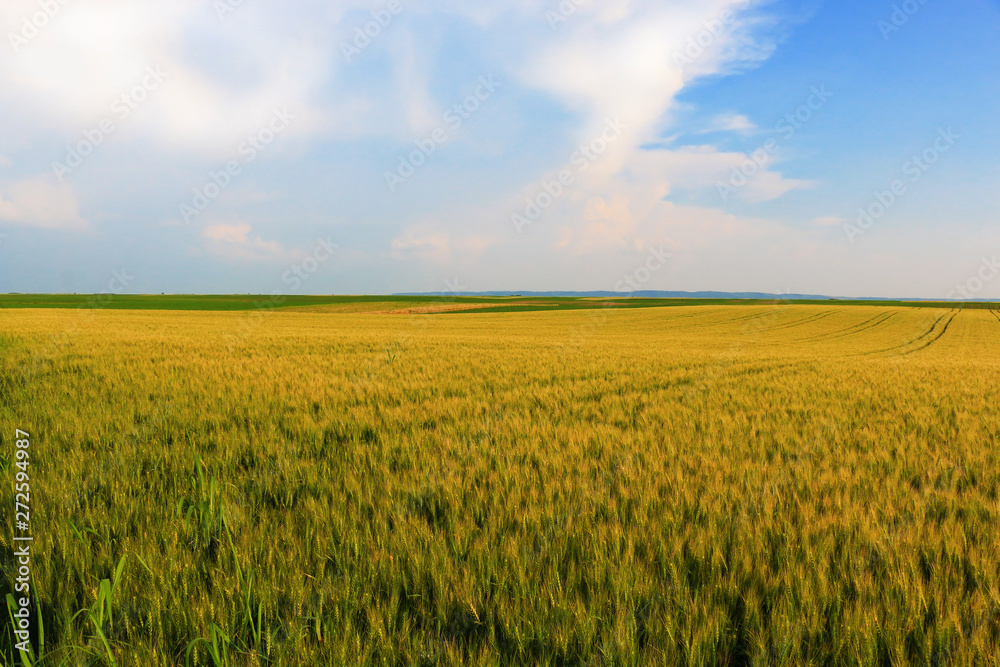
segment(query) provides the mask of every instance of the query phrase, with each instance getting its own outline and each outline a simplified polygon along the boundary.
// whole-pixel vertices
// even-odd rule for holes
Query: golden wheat
[[[1000,319],[992,312],[885,307],[776,305],[525,313],[267,313],[0,311],[1,453],[10,467],[15,427],[33,433],[34,586],[46,635],[40,664],[509,665],[748,665],[997,664],[1000,605],[998,482]],[[103,649],[89,610],[125,558]],[[12,542],[4,531],[3,595],[12,590]],[[0,649],[13,660],[10,630],[5,628]],[[2,502],[13,506],[12,488],[4,484]]]

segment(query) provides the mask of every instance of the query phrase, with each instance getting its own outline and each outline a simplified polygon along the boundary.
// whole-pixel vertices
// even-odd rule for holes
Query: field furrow
[[[899,317],[899,313],[893,313],[881,313],[870,318],[859,324],[842,329],[832,333],[825,333],[805,339],[801,339],[802,342],[811,341],[828,341],[855,335],[867,330],[875,328],[884,324],[895,318]]]
[[[958,315],[960,311],[955,311],[948,315],[946,319],[942,320],[943,324],[937,325],[929,338],[925,341],[919,344],[915,349],[907,351],[905,354],[913,354],[924,350],[933,345],[942,339]]]

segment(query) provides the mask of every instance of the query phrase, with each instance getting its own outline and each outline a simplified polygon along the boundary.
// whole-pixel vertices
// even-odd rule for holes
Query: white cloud
[[[218,159],[231,157],[238,143],[268,120],[274,106],[286,107],[297,117],[289,136],[322,135],[354,139],[375,135],[412,137],[440,120],[441,102],[431,94],[437,37],[426,34],[424,23],[431,12],[457,13],[479,25],[525,34],[518,49],[493,57],[498,71],[556,96],[585,115],[583,134],[612,114],[627,118],[637,137],[647,140],[681,88],[694,76],[718,72],[736,54],[734,43],[747,44],[745,22],[733,19],[693,65],[682,71],[672,61],[690,39],[727,10],[755,4],[746,0],[678,0],[667,5],[633,0],[585,3],[554,33],[543,18],[553,4],[543,0],[526,0],[480,3],[410,2],[361,57],[369,62],[388,57],[393,73],[371,89],[346,89],[341,73],[349,67],[340,53],[341,43],[370,18],[364,0],[346,0],[333,4],[307,1],[293,10],[243,2],[221,22],[210,4],[199,0],[139,0],[126,6],[114,0],[68,3],[15,57],[0,59],[0,103],[20,110],[22,124],[38,131],[58,131],[73,137],[110,114],[112,102],[137,85],[147,67],[159,66],[169,77],[128,121],[128,129],[153,139],[164,150]],[[0,27],[17,28],[23,18],[38,11],[36,0],[6,0],[0,8]],[[738,57],[753,60],[743,45]]]
[[[645,151],[638,154],[628,170],[642,173],[646,179],[654,179],[661,175],[670,186],[670,192],[680,189],[692,190],[710,189],[712,196],[718,196],[717,183],[729,184],[735,170],[745,166],[752,159],[743,152],[723,152],[712,146],[703,145],[683,147],[679,149]],[[780,172],[769,170],[770,162],[756,168],[757,172],[746,178],[745,184],[737,188],[737,196],[752,202],[761,202],[776,199],[793,190],[811,187],[812,182],[785,178]]]
[[[845,218],[834,216],[821,216],[810,221],[810,225],[817,227],[834,227],[842,225],[846,220]]]
[[[701,133],[714,132],[750,132],[756,129],[755,125],[751,122],[747,116],[739,114],[724,114],[714,118],[708,128]]]
[[[773,47],[770,43],[745,39],[751,21],[741,18],[740,10],[754,4],[741,0],[688,0],[668,3],[630,3],[629,10],[594,16],[596,8],[567,24],[554,41],[550,40],[525,59],[521,75],[527,82],[559,96],[569,105],[588,115],[591,126],[599,125],[607,116],[620,116],[633,126],[637,137],[647,140],[669,110],[676,95],[694,78],[717,73],[732,65],[734,58],[745,64],[765,57]],[[714,24],[719,27],[694,59],[686,51],[690,40],[695,39]]]
[[[409,229],[392,241],[390,256],[396,259],[402,259],[413,256],[423,261],[439,263],[445,263],[451,259],[451,243],[449,235],[438,231]]]
[[[585,173],[578,174],[574,185],[537,225],[560,229],[554,246],[565,252],[588,254],[666,242],[672,238],[665,220],[676,220],[677,210],[663,200],[678,189],[710,189],[714,197],[717,183],[728,181],[733,170],[748,160],[744,153],[722,151],[712,146],[648,150],[641,147],[657,142],[671,122],[671,114],[680,109],[675,97],[695,79],[751,65],[769,56],[775,45],[761,29],[767,25],[763,18],[748,13],[760,3],[743,0],[692,0],[667,3],[640,2],[620,3],[612,13],[587,4],[560,26],[554,39],[527,52],[519,72],[523,81],[556,97],[581,117],[575,141],[588,144],[609,118],[619,118],[629,127]],[[765,163],[739,192],[739,197],[752,202],[773,200],[792,190],[811,186],[807,181],[788,179]],[[755,128],[746,116],[733,113],[712,119],[713,130],[748,132]],[[713,209],[684,208],[685,219],[715,220],[723,213]],[[514,199],[519,202],[538,193],[534,182]],[[710,229],[729,234],[731,225],[712,224]],[[700,50],[689,51],[692,41],[704,36]]]
[[[58,131],[72,136],[115,114],[110,110],[115,101],[139,84],[147,67],[159,67],[168,77],[128,123],[166,149],[216,158],[230,155],[242,139],[266,122],[275,107],[287,107],[299,117],[291,132],[305,132],[318,123],[321,114],[312,107],[311,96],[329,74],[328,55],[334,46],[315,39],[290,39],[280,31],[285,22],[277,11],[255,9],[247,2],[222,23],[209,3],[187,0],[165,3],[149,0],[124,4],[111,0],[94,0],[63,5],[58,14],[14,55],[0,59],[0,102],[19,111],[23,125],[36,131]],[[19,32],[22,18],[39,12],[34,0],[6,0],[0,10],[0,25]]]
[[[45,176],[16,182],[5,188],[0,188],[0,220],[15,224],[42,229],[80,232],[89,229],[89,224],[80,214],[79,203],[74,189],[68,184],[54,184]]]
[[[430,92],[429,81],[431,74],[430,66],[426,63],[427,51],[419,36],[415,34],[405,26],[398,26],[396,33],[389,42],[388,48],[394,57],[396,68],[396,89],[400,97],[400,108],[405,115],[405,126],[410,133],[423,133],[431,130],[440,122],[441,114],[433,100]]]
[[[584,3],[553,30],[544,15],[559,4],[550,0],[414,0],[352,65],[340,53],[341,42],[370,19],[371,4],[358,0],[331,3],[304,0],[293,8],[244,2],[221,22],[205,0],[137,0],[125,7],[115,0],[78,1],[65,6],[58,17],[16,57],[0,59],[0,108],[13,109],[21,135],[61,133],[73,137],[108,113],[111,102],[139,81],[146,66],[160,65],[168,76],[124,127],[170,157],[230,159],[239,141],[265,123],[276,105],[297,115],[288,133],[354,141],[392,139],[412,147],[412,140],[440,121],[442,110],[456,100],[441,97],[439,88],[461,89],[463,74],[433,69],[455,48],[440,34],[459,19],[482,43],[472,48],[477,73],[494,74],[505,83],[501,104],[511,104],[512,124],[474,142],[480,152],[495,137],[498,155],[518,149],[506,139],[513,129],[553,121],[548,117],[519,117],[518,95],[547,95],[576,117],[556,130],[567,134],[567,146],[598,137],[608,118],[621,118],[629,127],[536,225],[534,237],[520,237],[508,248],[495,238],[510,221],[482,202],[482,215],[444,216],[439,209],[389,231],[388,254],[399,261],[432,265],[463,264],[475,271],[517,271],[500,253],[523,258],[540,251],[564,258],[620,258],[652,244],[704,249],[729,238],[778,232],[766,221],[736,219],[715,208],[679,207],[663,200],[680,189],[712,188],[747,157],[708,146],[663,150],[641,149],[670,130],[677,97],[695,78],[726,72],[759,61],[771,52],[763,24],[739,10],[762,3],[743,0],[600,0]],[[262,236],[243,218],[218,218],[202,232],[202,247],[216,257],[261,262],[296,257],[297,252]],[[739,194],[750,201],[769,200],[809,183],[785,178],[768,164]],[[694,61],[681,68],[675,56],[728,9],[735,14]],[[248,178],[245,198],[238,189],[217,207],[248,208],[251,195],[287,187]],[[6,0],[0,8],[0,29],[37,10],[36,0]],[[754,126],[736,111],[710,121],[721,131],[748,131]],[[511,200],[510,213],[520,209],[543,175],[525,171],[522,181],[532,184]],[[12,194],[0,202],[0,214],[27,210]],[[370,70],[376,75],[360,83],[351,77]],[[317,164],[301,163],[293,168],[305,171]],[[515,186],[495,196],[503,201]],[[496,266],[479,266],[480,256]]]
[[[251,236],[252,227],[248,224],[242,223],[234,224],[218,224],[209,226],[203,229],[202,236],[205,241],[205,247],[210,253],[223,258],[257,262],[296,258],[300,254],[286,249],[280,244],[274,241],[266,241],[259,236]]]
[[[393,259],[402,260],[414,259],[424,263],[441,265],[451,263],[458,257],[465,263],[473,262],[486,250],[495,244],[496,240],[482,235],[470,234],[457,229],[447,221],[440,220],[435,222],[422,222],[409,227],[391,241],[389,254]]]

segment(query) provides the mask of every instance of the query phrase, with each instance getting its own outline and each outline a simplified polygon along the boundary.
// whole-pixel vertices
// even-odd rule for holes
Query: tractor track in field
[[[859,324],[855,325],[834,333],[826,334],[800,339],[796,342],[819,341],[828,341],[851,336],[880,326],[899,316],[899,313],[880,313],[874,317]]]
[[[766,331],[771,332],[794,328],[821,320],[832,315],[838,311],[824,311],[824,312],[807,317],[793,322],[785,323],[775,327],[767,329]]]
[[[689,320],[695,318],[702,318],[712,313],[705,311],[697,312],[682,314],[681,315],[671,314],[663,320],[664,322],[671,323],[675,323],[682,320]],[[696,321],[694,322],[681,322],[678,326],[685,328],[696,328],[696,327],[709,325],[710,323]]]
[[[938,318],[934,323],[927,331],[917,338],[904,344],[883,350],[876,351],[868,354],[869,355],[886,353],[907,348],[919,344],[929,338],[923,345],[902,353],[896,356],[907,356],[923,350],[929,347],[938,341],[947,331],[951,324],[957,316],[959,311],[954,309]],[[939,326],[946,319],[948,320],[935,336],[935,331],[937,331]]]
[[[907,352],[902,356],[907,356],[921,351],[928,348],[932,345],[940,340],[946,333],[948,329],[958,315],[958,311],[954,311],[939,333],[925,344],[917,349]]]
[[[775,310],[769,310],[764,312],[759,312],[749,315],[719,322],[708,322],[696,324],[699,327],[708,327],[725,325],[756,320],[770,316]]]
[[[999,323],[1000,321],[1000,311],[990,310],[990,311],[997,319]]]
[[[774,327],[762,326],[758,328],[749,326],[761,320],[785,313],[788,307],[780,306],[764,312],[755,313],[751,315],[718,322],[708,322],[695,324],[690,328],[728,325],[743,322],[748,322],[746,326],[755,333],[761,334],[791,328],[823,319],[838,312],[834,311],[825,311],[793,322],[781,323]],[[740,334],[749,333],[745,331]]]

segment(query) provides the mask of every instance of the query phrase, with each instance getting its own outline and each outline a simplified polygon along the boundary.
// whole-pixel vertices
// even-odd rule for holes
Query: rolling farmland
[[[531,308],[427,312],[402,299],[386,304],[306,303],[264,311],[14,308],[0,309],[0,406],[3,467],[13,480],[15,427],[32,432],[33,577],[45,647],[36,643],[36,664],[198,665],[987,665],[1000,653],[1000,461],[1000,314],[992,310],[904,305],[776,304]],[[13,592],[15,547],[4,530],[2,595]],[[4,624],[0,649],[9,664],[15,654],[11,628]],[[4,484],[1,501],[13,507],[13,486]]]

